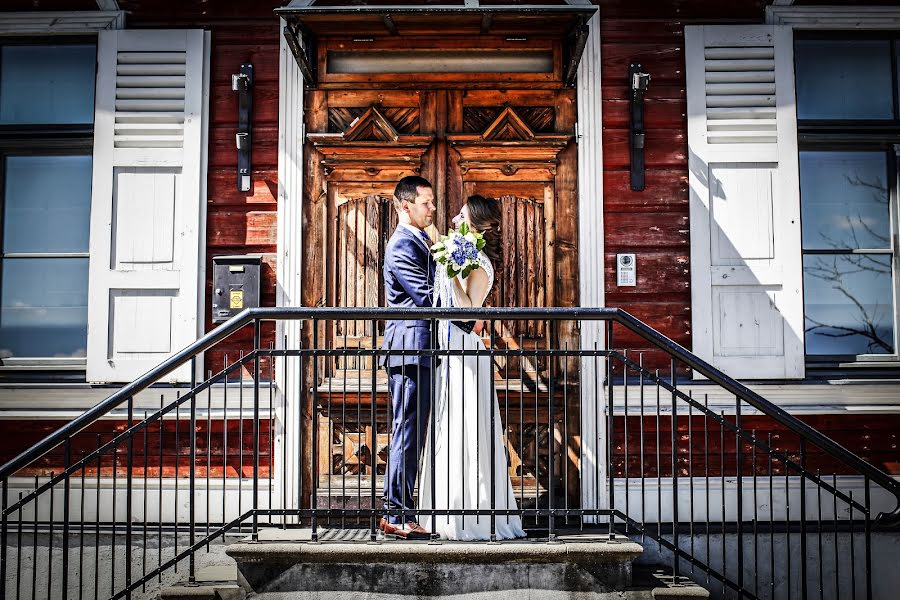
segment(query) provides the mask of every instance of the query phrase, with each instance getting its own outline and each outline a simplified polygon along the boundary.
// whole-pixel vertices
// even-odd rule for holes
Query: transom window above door
[[[799,38],[795,42],[796,95],[800,151],[800,173],[806,355],[811,363],[892,362],[898,359],[897,155],[900,148],[900,110],[897,68],[898,38],[876,33],[862,37],[829,35]]]

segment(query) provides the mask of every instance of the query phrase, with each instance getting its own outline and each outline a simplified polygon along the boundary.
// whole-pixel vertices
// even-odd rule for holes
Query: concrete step
[[[197,570],[195,584],[190,584],[183,582],[160,589],[159,594],[160,600],[245,600],[246,592],[237,582],[237,568],[235,564],[228,565],[216,565]]]
[[[628,590],[630,600],[639,598],[641,593],[649,592],[648,600],[687,600],[692,599],[703,600],[709,598],[709,591],[686,578],[682,577],[677,578],[672,575],[671,571],[650,566],[634,565],[632,586]]]
[[[525,600],[529,598],[603,600],[622,597],[632,584],[632,562],[643,553],[640,545],[624,537],[609,540],[606,535],[579,533],[561,536],[556,543],[548,543],[542,539],[507,540],[498,543],[442,542],[380,540],[376,542],[349,541],[353,536],[333,534],[321,537],[334,540],[311,543],[308,530],[262,531],[258,542],[244,541],[230,545],[225,552],[237,562],[240,583],[252,598],[262,600],[281,598],[296,600],[324,600],[332,598],[355,600],[383,600],[394,597],[427,599],[461,595],[474,600]]]

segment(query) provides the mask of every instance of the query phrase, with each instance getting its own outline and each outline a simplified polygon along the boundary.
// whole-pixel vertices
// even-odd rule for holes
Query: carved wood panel
[[[316,151],[308,183],[308,221],[314,230],[322,223],[322,234],[309,236],[318,247],[310,254],[315,262],[306,266],[311,290],[306,291],[319,305],[350,307],[384,306],[383,265],[385,246],[398,221],[389,199],[396,183],[404,175],[420,174],[434,184],[437,209],[432,239],[444,232],[466,197],[474,192],[500,200],[502,211],[503,256],[487,305],[501,307],[542,307],[574,304],[575,230],[568,221],[560,234],[556,214],[574,215],[576,198],[573,180],[575,153],[570,144],[574,127],[573,96],[567,91],[420,90],[379,88],[312,92],[308,109],[309,139]],[[372,359],[349,357],[328,362],[318,388],[319,456],[318,475],[321,487],[329,477],[358,478],[367,489],[370,476],[383,477],[383,450],[388,446],[388,401],[383,370],[377,370],[377,392],[372,394]],[[499,358],[497,387],[504,422],[510,474],[518,493],[524,485],[526,499],[546,490],[549,468],[548,369],[553,368],[544,357]],[[497,348],[523,343],[526,348],[546,348],[550,338],[559,345],[560,332],[539,321],[506,323],[496,340]],[[331,347],[370,348],[381,343],[381,326],[374,332],[370,322],[348,321],[335,323],[326,336]],[[377,407],[377,427],[353,419],[360,404],[367,415],[372,401]],[[559,434],[564,427],[562,406],[556,412],[553,427]],[[525,408],[513,407],[524,397]],[[553,393],[562,398],[559,384]]]

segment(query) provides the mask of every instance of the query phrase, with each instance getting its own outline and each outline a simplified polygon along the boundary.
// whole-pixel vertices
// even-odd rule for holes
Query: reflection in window
[[[807,355],[834,355],[891,354],[895,353],[894,330],[894,313],[890,255],[850,254],[846,255],[804,255],[805,325]]]
[[[61,258],[47,259],[17,258],[2,260],[3,283],[0,304],[0,358],[19,357],[84,357],[86,352],[87,310],[88,258]]]
[[[803,245],[806,250],[877,249],[890,249],[890,218],[887,158],[884,152],[807,152],[800,152],[800,174],[802,197],[802,223]]]
[[[6,161],[3,225],[3,253],[44,252],[88,252],[88,246],[91,191],[91,155],[75,156],[9,156]]]
[[[894,119],[892,87],[893,83],[890,42],[886,40],[798,40],[795,44],[795,58],[797,113],[798,119]]]
[[[0,124],[84,124],[93,123],[96,46],[83,44],[45,46],[23,45],[4,46],[0,52]]]
[[[85,357],[87,322],[88,252],[91,187],[91,155],[48,155],[42,156],[7,156],[4,162],[5,180],[4,190],[2,261],[0,265],[0,358]]]
[[[804,278],[806,351],[808,355],[882,355],[895,353],[895,318],[892,265],[890,192],[888,180],[888,155],[883,151],[805,151],[800,153],[801,197]]]

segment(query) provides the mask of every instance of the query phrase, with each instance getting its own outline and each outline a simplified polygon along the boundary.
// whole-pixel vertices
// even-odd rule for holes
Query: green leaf
[[[456,273],[452,264],[447,262],[446,267],[446,272],[449,279],[455,278],[456,274]]]
[[[486,243],[484,239],[482,238],[476,242],[476,249],[479,250],[479,251],[483,249]]]
[[[462,235],[465,236],[468,232],[469,234],[469,227],[467,223],[464,222],[460,224],[458,232]]]

